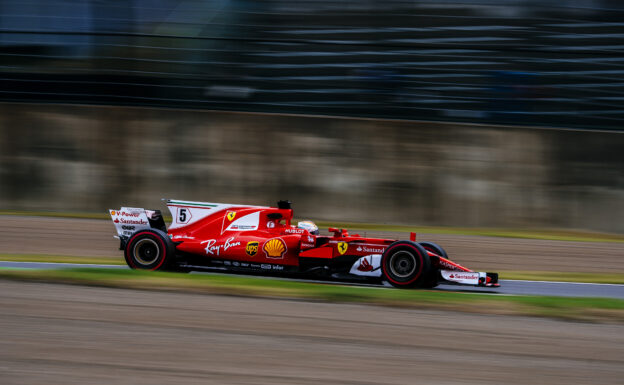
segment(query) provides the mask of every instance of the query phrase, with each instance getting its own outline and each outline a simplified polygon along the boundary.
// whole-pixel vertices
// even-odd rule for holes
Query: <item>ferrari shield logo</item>
[[[227,215],[228,220],[231,221],[235,218],[236,214],[236,212],[232,211],[230,212],[228,212]]]
[[[259,247],[259,242],[255,241],[250,241],[252,242],[248,242],[245,251],[246,249],[246,254],[251,257],[255,256],[257,254]]]
[[[344,255],[346,252],[348,248],[348,243],[346,242],[338,242],[337,247],[337,249],[340,255]]]

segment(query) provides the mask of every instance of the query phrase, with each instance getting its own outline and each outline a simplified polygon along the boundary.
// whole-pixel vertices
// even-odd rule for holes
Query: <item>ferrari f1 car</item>
[[[166,200],[173,219],[168,229],[160,211],[126,207],[110,211],[127,264],[133,269],[183,271],[209,269],[286,274],[297,274],[342,280],[361,280],[378,283],[385,281],[398,288],[420,287],[430,288],[442,283],[495,287],[499,286],[497,273],[475,272],[450,260],[443,248],[433,242],[417,242],[413,232],[408,240],[381,239],[350,235],[346,229],[329,228],[330,235],[321,235],[313,222],[304,221],[292,226],[293,211],[289,201],[281,201],[274,207]]]

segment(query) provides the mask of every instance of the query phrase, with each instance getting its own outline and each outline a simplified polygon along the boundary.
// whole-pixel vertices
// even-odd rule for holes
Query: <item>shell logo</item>
[[[265,242],[262,248],[268,258],[282,258],[287,249],[285,242],[280,238],[275,238],[269,240]]]

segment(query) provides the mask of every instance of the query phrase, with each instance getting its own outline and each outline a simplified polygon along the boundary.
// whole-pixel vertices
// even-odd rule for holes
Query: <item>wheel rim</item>
[[[148,265],[152,264],[157,261],[160,255],[160,251],[157,242],[149,238],[145,238],[138,241],[135,245],[133,249],[133,254],[137,262],[142,265]]]
[[[411,275],[416,271],[417,265],[415,256],[411,253],[407,251],[398,251],[391,256],[388,262],[388,266],[390,271],[392,275],[400,279],[410,278]]]

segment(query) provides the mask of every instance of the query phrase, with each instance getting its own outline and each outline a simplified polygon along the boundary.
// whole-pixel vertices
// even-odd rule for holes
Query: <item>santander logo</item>
[[[368,272],[373,270],[373,266],[370,264],[366,258],[362,259],[362,260],[357,268],[357,270],[364,272]]]

